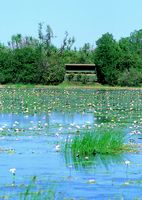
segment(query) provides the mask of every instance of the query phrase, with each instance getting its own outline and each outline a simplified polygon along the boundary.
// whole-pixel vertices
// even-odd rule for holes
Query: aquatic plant
[[[74,156],[78,157],[82,157],[91,156],[97,154],[97,153],[102,154],[114,154],[119,153],[130,150],[131,147],[129,145],[125,144],[126,139],[126,135],[124,131],[120,129],[115,128],[101,127],[94,130],[87,130],[79,135],[74,136],[71,142],[66,141],[65,150],[66,153],[69,149],[70,147],[71,151],[71,155],[72,154],[74,158]]]
[[[20,194],[20,200],[52,200],[50,199],[54,200],[55,198],[55,192],[52,190],[45,191],[43,190],[32,191],[28,189],[30,188],[27,188],[25,192]]]
[[[36,176],[33,176],[31,183],[26,187],[25,191],[20,193],[19,195],[19,199],[22,200],[49,200],[53,199],[52,200],[56,199],[55,194],[56,193],[55,190],[56,189],[50,188],[47,190],[46,191],[42,189],[35,189],[36,185],[35,183],[37,178]]]
[[[13,178],[12,183],[13,187],[15,184],[15,180],[16,172],[16,168],[12,168],[8,171],[12,174],[12,180]]]

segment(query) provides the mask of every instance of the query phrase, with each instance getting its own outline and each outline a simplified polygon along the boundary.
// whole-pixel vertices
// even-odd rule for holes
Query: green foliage
[[[0,83],[6,83],[11,82],[11,81],[13,77],[14,70],[12,60],[12,52],[9,48],[8,50],[5,46],[5,48],[0,48]]]
[[[82,78],[81,74],[77,74],[76,77],[76,81],[80,82],[81,80],[81,76]]]
[[[74,73],[71,73],[66,75],[66,80],[69,81],[73,81],[74,75],[75,77]]]
[[[39,78],[40,70],[38,65],[39,63],[40,55],[38,51],[38,49],[36,49],[29,47],[25,47],[20,49],[15,49],[13,52],[13,58],[15,70],[16,70],[15,75],[15,82],[20,83],[39,83]]]
[[[137,71],[140,71],[142,68],[142,30],[138,30],[140,31],[135,31],[132,33],[131,33],[130,37],[124,38],[123,38],[119,41],[119,45],[121,49],[121,55],[119,59],[118,60],[118,67],[121,72],[126,71],[124,70],[129,70],[131,68],[137,68]]]
[[[80,73],[74,74],[76,73],[69,73],[71,74],[66,74],[65,76],[65,80],[71,82],[78,82],[83,84],[87,84],[94,83],[97,81],[97,77],[96,74],[86,74]]]
[[[95,58],[94,56],[95,61],[94,61],[97,67],[97,71],[98,81],[101,83],[113,85],[117,84],[116,83],[118,70],[117,67],[117,61],[120,55],[120,49],[118,43],[114,40],[112,35],[108,33],[107,33],[103,35],[102,36],[97,42],[96,41],[97,47],[95,50]]]
[[[135,31],[128,37],[120,39],[119,43],[118,43],[114,40],[112,35],[108,33],[104,34],[96,43],[97,47],[95,51],[95,63],[97,66],[97,71],[98,79],[100,83],[106,83],[110,85],[115,85],[117,84],[125,86],[138,86],[141,82],[141,74],[140,72],[142,68],[142,30],[138,30],[140,31]]]
[[[92,46],[88,43],[85,43],[83,47],[79,49],[77,56],[78,62],[79,63],[83,63],[81,64],[85,63],[89,63],[87,64],[91,63],[90,64],[94,62],[94,57],[93,59],[94,55],[94,50]]]
[[[142,29],[141,29],[137,31],[136,30],[130,34],[129,41],[130,39],[130,45],[131,43],[130,47],[132,48],[130,48],[132,52],[138,54],[138,55],[142,55]]]
[[[68,151],[69,146],[71,148],[71,152],[73,156],[77,156],[81,157],[90,156],[97,154],[97,153],[102,154],[112,154],[119,153],[124,151],[126,147],[125,147],[124,143],[126,139],[126,136],[122,129],[108,128],[103,127],[99,128],[95,131],[87,131],[78,135],[74,137],[70,145],[67,140],[67,142],[65,147],[65,151]]]
[[[40,73],[39,64],[40,55],[38,51],[38,50],[31,47],[24,47],[20,49],[8,50],[4,52],[4,50],[0,55],[0,67],[1,71],[0,76],[0,83],[39,83],[39,71]]]
[[[58,84],[62,82],[64,80],[65,70],[64,66],[56,65],[49,65],[48,69],[47,70],[43,75],[43,81],[44,79],[43,83],[46,84]]]
[[[121,38],[118,42],[113,38],[112,34],[108,33],[104,34],[96,43],[97,46],[95,50],[94,47],[88,43],[85,43],[81,48],[77,50],[74,46],[75,41],[74,37],[69,36],[68,32],[66,32],[61,45],[59,49],[53,44],[53,40],[55,37],[53,31],[50,26],[39,23],[38,32],[38,38],[34,38],[31,36],[26,36],[24,37],[20,34],[13,35],[8,43],[8,48],[0,43],[0,83],[3,84],[9,83],[40,84],[57,84],[61,83],[64,79],[65,71],[64,67],[66,63],[80,63],[84,64],[88,63],[95,63],[97,72],[97,79],[90,76],[82,75],[75,75],[74,77],[68,76],[69,81],[80,82],[84,84],[89,83],[87,82],[93,83],[97,81],[103,84],[132,86],[141,84],[142,58],[142,30],[135,31],[131,33],[129,37]],[[125,81],[123,80],[127,77],[131,80]],[[135,77],[131,78],[131,74]],[[135,75],[133,71],[136,71]]]
[[[81,81],[83,84],[87,84],[89,81],[89,76],[88,76],[84,74],[84,75],[81,76]]]
[[[97,75],[95,74],[82,74],[80,78],[80,82],[84,84],[90,83],[88,84],[93,83],[97,82]]]
[[[53,200],[57,199],[55,197],[55,192],[53,190],[43,191],[45,190],[41,190],[33,191],[29,189],[31,188],[27,188],[25,192],[20,194],[20,195],[19,199],[22,200]]]
[[[96,74],[92,74],[90,75],[89,76],[89,83],[93,83],[97,82],[97,75]]]
[[[138,69],[134,68],[131,67],[130,69],[126,69],[123,73],[121,73],[118,79],[118,84],[121,86],[140,86],[142,83],[142,71],[141,73]]]
[[[136,57],[132,54],[128,52],[123,52],[125,53],[122,53],[118,60],[117,67],[119,70],[119,72],[122,72],[127,69],[128,71],[129,69],[129,68],[138,66],[137,65],[137,61]]]
[[[36,177],[34,176],[32,179],[31,183],[26,187],[25,191],[19,194],[19,199],[22,200],[52,200],[56,199],[56,194],[54,193],[56,193],[54,189],[50,188],[47,190],[46,191],[41,189],[37,189],[35,192],[35,188],[36,184],[35,186]]]

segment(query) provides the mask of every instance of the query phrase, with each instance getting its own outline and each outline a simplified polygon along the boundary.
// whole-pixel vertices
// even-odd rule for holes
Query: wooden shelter
[[[65,74],[64,80],[70,81],[73,82],[80,82],[85,83],[89,82],[92,83],[97,82],[96,68],[95,64],[65,64],[66,73]]]
[[[95,64],[65,64],[66,73],[96,73],[96,69]]]

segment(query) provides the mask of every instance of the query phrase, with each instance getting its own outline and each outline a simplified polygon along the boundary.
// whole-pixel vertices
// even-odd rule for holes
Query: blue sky
[[[130,36],[128,35],[135,30],[142,29],[142,0],[5,0],[1,0],[0,7],[0,42],[4,43],[6,44],[10,39],[13,34],[21,33],[24,36],[29,35],[37,37],[38,33],[38,23],[43,22],[50,25],[54,33],[57,37],[54,41],[55,45],[60,46],[61,42],[64,37],[65,31],[68,31],[69,35],[75,37],[76,41],[75,46],[80,47],[87,43],[94,44],[97,39],[101,37],[101,35],[107,32],[112,33],[115,39],[119,39],[122,37]]]

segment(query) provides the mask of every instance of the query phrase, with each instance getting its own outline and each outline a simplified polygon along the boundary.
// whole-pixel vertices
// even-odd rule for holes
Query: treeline
[[[94,55],[94,61],[97,66],[98,81],[103,84],[115,85],[128,86],[140,86],[142,83],[142,30],[138,30],[140,31],[135,31],[130,34],[130,36],[125,38],[121,38],[118,42],[113,38],[112,34],[107,33],[102,36],[96,43],[97,47],[95,50]]]
[[[113,38],[112,34],[107,33],[103,35],[96,43],[96,49],[87,42],[81,49],[76,49],[74,46],[75,41],[74,37],[69,37],[67,31],[60,47],[58,48],[53,44],[54,36],[53,32],[49,25],[43,28],[43,24],[39,23],[38,32],[38,38],[29,37],[29,36],[24,37],[20,34],[15,35],[11,37],[11,40],[6,47],[6,45],[0,44],[0,84],[13,83],[23,83],[46,84],[56,84],[60,83],[64,80],[65,70],[65,63],[95,63],[96,65],[98,81],[103,84],[115,85],[128,86],[137,86],[141,85],[142,81],[142,30],[134,31],[129,37],[120,39],[121,40],[117,41]]]

